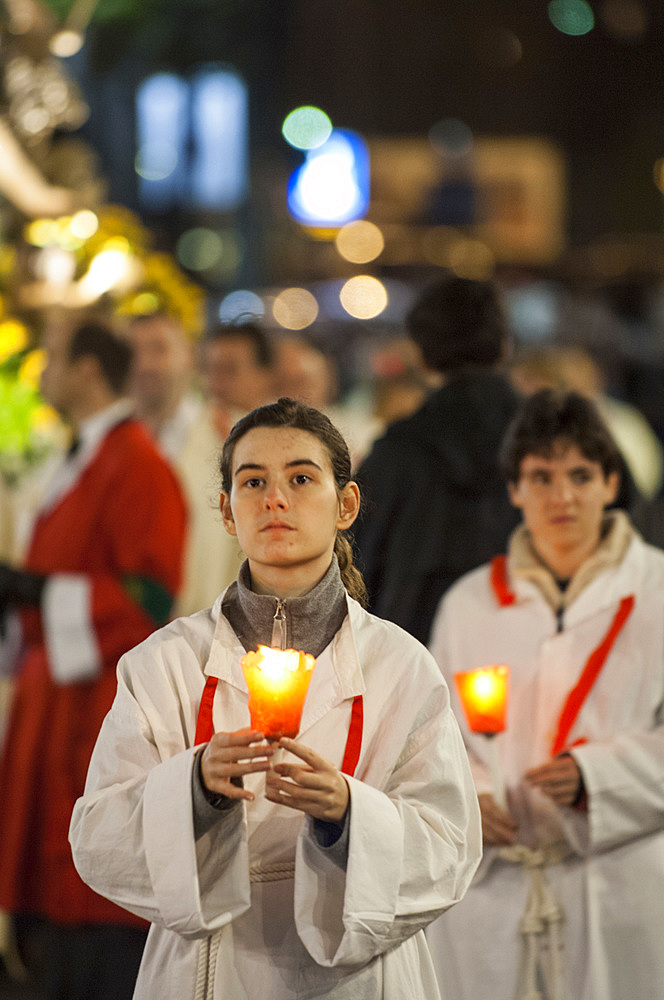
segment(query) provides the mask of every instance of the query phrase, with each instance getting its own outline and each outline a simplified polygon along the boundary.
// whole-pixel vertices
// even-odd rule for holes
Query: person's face
[[[203,345],[202,356],[202,377],[206,395],[214,402],[223,407],[231,407],[247,412],[266,401],[268,395],[270,375],[268,369],[257,364],[253,342],[241,336],[234,336],[211,341]]]
[[[131,327],[131,340],[134,351],[132,370],[132,394],[142,406],[149,410],[165,405],[186,388],[192,367],[192,352],[184,333],[174,324],[164,317],[138,321]]]
[[[333,394],[333,378],[328,361],[323,354],[305,344],[286,341],[278,345],[275,372],[275,382],[278,395],[290,397],[304,402],[311,406],[321,408],[332,402]]]
[[[47,402],[63,416],[68,417],[79,393],[81,376],[81,362],[85,359],[70,360],[69,353],[70,332],[63,326],[55,326],[45,331],[43,343],[46,353],[46,363],[40,378],[40,386],[41,392]]]
[[[618,472],[605,476],[600,464],[585,457],[577,446],[565,441],[559,441],[551,458],[530,454],[522,460],[518,482],[509,486],[512,503],[521,510],[525,524],[532,534],[535,547],[541,549],[553,547],[560,551],[582,549],[589,552],[598,544],[603,513],[606,506],[615,500],[619,481]]]
[[[324,446],[315,435],[299,429],[260,427],[248,431],[238,442],[234,450],[231,494],[221,493],[221,510],[226,530],[237,537],[248,558],[253,581],[270,581],[279,577],[288,581],[289,589],[304,592],[321,579],[331,562],[337,530],[349,527],[356,518],[359,506],[359,490],[352,481],[340,493],[336,486],[329,456]]]

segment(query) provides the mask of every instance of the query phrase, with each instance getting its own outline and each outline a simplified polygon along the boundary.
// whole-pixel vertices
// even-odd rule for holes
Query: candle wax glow
[[[472,732],[491,735],[505,730],[508,695],[509,677],[509,667],[505,665],[491,665],[474,670],[455,673],[454,678],[458,694],[463,706],[469,728]]]
[[[282,736],[294,738],[299,729],[303,705],[316,660],[309,654],[291,649],[282,650],[260,645],[257,650],[246,653],[241,663],[249,691],[249,707],[252,727],[261,732],[269,739],[277,739]]]

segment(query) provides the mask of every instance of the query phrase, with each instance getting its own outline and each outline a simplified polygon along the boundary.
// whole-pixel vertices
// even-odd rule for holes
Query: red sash
[[[552,748],[552,756],[556,756],[566,747],[569,734],[613,646],[633,609],[635,601],[634,594],[622,598],[606,636],[590,655],[576,684],[568,694],[557,725],[557,729]],[[491,584],[500,606],[507,606],[514,603],[515,597],[509,586],[506,557],[502,555],[494,558],[491,564]]]
[[[350,724],[341,769],[343,773],[349,776],[353,776],[358,762],[361,750],[363,730],[363,695],[356,695],[353,700]],[[201,700],[197,720],[194,745],[209,741],[214,733],[212,710],[215,694],[219,678],[208,675]]]

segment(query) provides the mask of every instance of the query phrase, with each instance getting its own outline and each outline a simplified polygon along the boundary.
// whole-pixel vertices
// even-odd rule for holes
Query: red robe
[[[137,924],[139,920],[90,890],[74,870],[68,839],[69,822],[75,801],[83,792],[88,764],[101,724],[115,697],[117,661],[122,654],[147,637],[162,622],[148,613],[149,597],[160,596],[162,613],[179,586],[186,525],[185,505],[175,477],[140,423],[130,418],[112,426],[74,485],[50,508],[37,519],[24,568],[49,575],[49,581],[78,579],[90,596],[84,621],[98,660],[96,677],[74,683],[55,683],[54,658],[43,611],[31,610],[24,614],[25,650],[20,663],[0,769],[0,909],[39,915],[61,924],[98,923]]]

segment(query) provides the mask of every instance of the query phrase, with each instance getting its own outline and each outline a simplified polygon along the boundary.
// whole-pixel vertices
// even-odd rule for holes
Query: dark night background
[[[133,90],[148,73],[167,68],[185,73],[202,62],[221,61],[232,65],[246,78],[250,92],[252,161],[266,154],[287,157],[279,131],[285,114],[298,104],[313,103],[325,108],[335,123],[369,135],[424,134],[439,119],[450,116],[465,121],[476,134],[493,136],[534,135],[551,137],[565,153],[569,165],[568,238],[575,244],[608,233],[660,232],[662,225],[662,197],[653,180],[653,163],[664,154],[664,78],[662,59],[664,7],[655,0],[640,5],[647,22],[639,37],[616,36],[602,16],[607,4],[594,3],[595,27],[587,36],[563,36],[549,21],[544,0],[529,3],[486,0],[460,5],[447,2],[370,0],[277,0],[167,0],[130,6],[120,18],[94,22],[84,54],[72,62],[93,110],[85,132],[100,154],[111,185],[111,199],[136,206],[133,166]],[[519,39],[522,55],[515,63],[505,52],[506,37]],[[617,0],[624,13],[633,11],[631,0]]]

